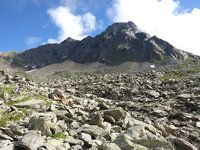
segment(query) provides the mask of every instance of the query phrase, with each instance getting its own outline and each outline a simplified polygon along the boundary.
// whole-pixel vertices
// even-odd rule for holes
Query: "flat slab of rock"
[[[83,143],[84,142],[78,139],[75,139],[71,136],[66,136],[66,138],[64,140],[70,144],[77,145],[82,145]]]
[[[30,99],[32,100],[27,100],[27,101],[14,104],[14,106],[28,107],[31,107],[37,105],[45,104],[45,102],[41,100],[40,100]]]
[[[4,133],[0,130],[0,139],[11,140],[13,140],[13,138]]]
[[[165,111],[161,109],[157,108],[153,108],[151,114],[152,114],[158,117],[164,117],[168,115],[169,114]]]
[[[94,139],[102,137],[107,134],[107,131],[104,129],[94,125],[90,125],[86,124],[84,125],[78,129],[77,128],[77,132],[81,133],[82,132],[89,134],[94,138],[96,138]]]
[[[70,145],[69,144],[65,142],[64,144],[62,140],[53,139],[52,137],[52,139],[48,139],[46,144],[45,145],[47,149],[52,150],[66,150],[70,148]]]
[[[188,99],[194,97],[193,95],[189,94],[182,94],[177,96],[179,97],[177,98],[184,99]]]

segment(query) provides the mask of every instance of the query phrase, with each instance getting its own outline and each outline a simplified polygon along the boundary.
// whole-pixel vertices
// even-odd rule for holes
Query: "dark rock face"
[[[117,65],[127,61],[138,62],[171,62],[183,59],[190,54],[177,49],[167,42],[155,36],[152,37],[146,33],[142,31],[132,22],[128,22],[126,23],[115,23],[108,27],[105,31],[93,38],[89,36],[80,41],[74,40],[72,38],[68,38],[60,44],[49,44],[41,46],[40,47],[28,50],[18,55],[13,59],[12,64],[20,66],[29,66],[42,67],[51,64],[61,62],[67,60],[71,60],[78,63],[83,63],[98,62],[105,63],[108,65]]]
[[[15,57],[14,58],[12,63],[19,66],[23,66],[32,67],[32,69],[35,67],[40,67],[38,68],[45,66],[49,64],[57,63],[57,62],[65,60],[71,50],[73,50],[76,45],[79,42],[76,40],[74,40],[70,38],[67,38],[66,40],[59,44],[49,44],[41,46],[40,46],[37,48],[28,50],[20,54]]]

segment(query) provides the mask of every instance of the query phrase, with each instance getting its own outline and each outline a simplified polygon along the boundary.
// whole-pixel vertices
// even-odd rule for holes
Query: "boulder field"
[[[6,75],[0,76],[0,150],[77,150],[86,149],[93,150],[97,149],[104,150],[187,150],[196,150],[200,149],[200,74],[196,73],[189,76],[185,76],[177,78],[176,77],[179,72],[174,71],[173,74],[165,71],[151,71],[149,72],[133,73],[127,74],[119,73],[105,74],[89,73],[68,78],[53,79],[41,82],[34,82],[23,77]]]

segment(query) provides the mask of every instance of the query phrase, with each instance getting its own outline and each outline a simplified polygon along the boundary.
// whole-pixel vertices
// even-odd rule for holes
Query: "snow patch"
[[[30,73],[38,69],[31,69],[33,70],[26,71],[26,73]]]
[[[156,67],[155,64],[151,64],[150,66],[151,68],[155,68]]]

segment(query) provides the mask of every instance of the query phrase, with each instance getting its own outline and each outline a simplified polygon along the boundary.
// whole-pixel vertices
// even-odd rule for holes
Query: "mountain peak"
[[[119,32],[123,32],[127,31],[137,33],[137,32],[141,32],[141,31],[137,26],[137,25],[130,21],[125,23],[124,22],[120,22],[114,23],[107,28],[106,31],[109,32],[109,31],[112,32],[116,33]]]
[[[78,41],[70,37],[69,37],[62,42],[60,43],[68,43],[76,41]]]

